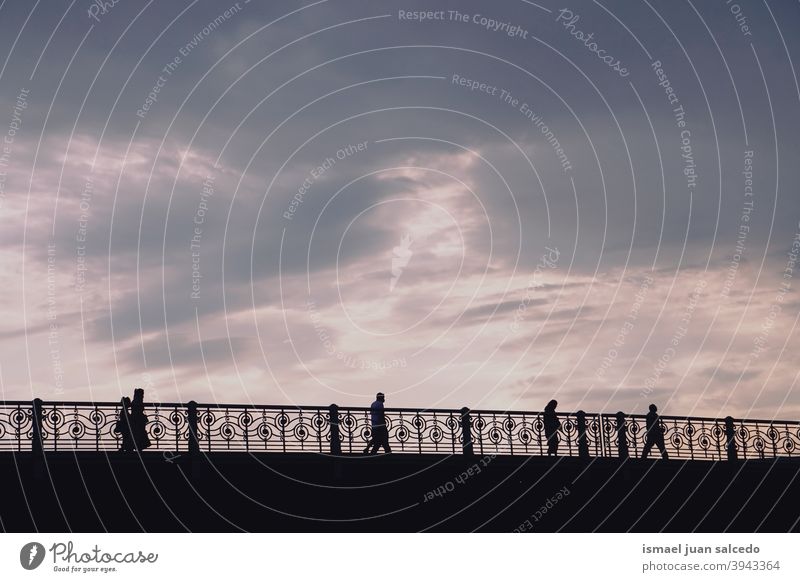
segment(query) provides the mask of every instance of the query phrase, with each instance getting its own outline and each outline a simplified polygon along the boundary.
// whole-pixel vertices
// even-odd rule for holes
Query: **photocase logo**
[[[413,254],[410,246],[413,241],[408,233],[401,236],[400,244],[392,249],[393,255],[391,265],[391,272],[392,276],[389,283],[390,291],[393,291],[404,269],[408,264]]]
[[[46,552],[44,546],[37,542],[30,542],[23,546],[20,552],[20,562],[23,568],[27,570],[33,570],[40,566],[44,559]]]

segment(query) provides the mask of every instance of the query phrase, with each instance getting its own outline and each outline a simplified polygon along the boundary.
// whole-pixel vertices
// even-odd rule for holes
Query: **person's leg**
[[[643,449],[642,455],[642,459],[646,459],[648,456],[651,450],[654,443],[653,442],[652,438],[648,436],[647,438],[646,436],[646,442]]]
[[[372,438],[371,443],[372,447],[370,453],[371,454],[376,454],[379,447],[383,447],[384,439],[384,429],[381,427],[374,427],[372,430]]]
[[[668,459],[668,454],[665,446],[665,442],[663,436],[662,436],[658,439],[657,444],[658,448],[661,453],[662,459]]]
[[[372,439],[370,441],[368,448],[369,449],[368,454],[372,455],[377,453],[377,450],[380,445],[380,441],[377,434],[373,433]]]
[[[553,434],[548,436],[547,441],[548,439],[548,453],[547,451],[548,456],[553,456],[557,455],[558,446],[559,442],[557,434]]]
[[[375,444],[374,451],[375,453],[379,447],[386,451],[388,436],[383,428],[379,427],[374,430],[374,440]]]

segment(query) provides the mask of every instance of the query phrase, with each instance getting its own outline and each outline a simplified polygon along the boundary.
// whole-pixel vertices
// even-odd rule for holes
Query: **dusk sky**
[[[520,0],[407,2],[323,0],[317,2],[78,0],[60,2],[0,1],[0,276],[0,389],[5,400],[116,400],[143,386],[148,401],[369,405],[378,389],[386,393],[386,406],[540,410],[554,397],[562,410],[644,413],[654,401],[662,414],[799,419],[800,215],[800,4],[793,2],[612,1],[555,3]]]

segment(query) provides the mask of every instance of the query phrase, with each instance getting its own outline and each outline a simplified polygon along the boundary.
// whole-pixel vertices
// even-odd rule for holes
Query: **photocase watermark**
[[[75,282],[74,288],[76,292],[80,294],[84,292],[88,267],[86,260],[86,253],[87,249],[86,245],[88,238],[88,224],[90,216],[91,204],[94,192],[94,178],[90,175],[87,179],[84,186],[79,203],[78,229],[76,233]]]
[[[500,32],[511,38],[519,38],[527,40],[529,33],[527,29],[510,21],[499,20],[477,13],[473,14],[461,12],[457,10],[431,10],[413,11],[400,9],[398,13],[398,20],[415,22],[436,21],[449,21],[476,25],[481,28],[494,33]]]
[[[696,164],[693,155],[693,151],[691,137],[691,130],[687,127],[686,113],[664,69],[660,60],[656,60],[651,63],[651,68],[656,75],[660,86],[664,89],[668,102],[673,107],[672,111],[676,127],[680,130],[681,147],[680,147],[683,166],[683,173],[686,178],[687,189],[693,192],[696,187],[698,175],[696,169]]]
[[[353,144],[349,144],[337,150],[334,155],[326,157],[324,161],[311,169],[294,195],[283,215],[286,220],[292,220],[297,210],[303,203],[308,190],[321,178],[336,165],[338,161],[344,160],[358,153],[365,151],[368,146],[368,141]]]
[[[534,526],[533,524],[538,522],[561,501],[571,493],[567,486],[564,486],[552,496],[547,499],[541,507],[528,518],[513,530],[513,533],[520,533],[534,530]]]
[[[733,0],[726,0],[726,4],[729,8],[730,13],[734,16],[736,23],[739,28],[742,35],[748,37],[752,35],[747,19],[740,5],[736,3],[733,3]]]
[[[30,90],[22,88],[17,96],[16,101],[12,110],[12,116],[7,131],[3,137],[2,148],[0,148],[0,209],[4,204],[6,196],[7,169],[10,165],[13,146],[17,133],[22,128],[22,116],[24,111],[29,106],[27,101]]]
[[[603,62],[612,70],[616,72],[623,78],[629,76],[629,71],[621,64],[620,60],[611,55],[607,54],[606,50],[599,47],[598,43],[594,40],[594,32],[587,33],[575,28],[575,24],[580,20],[580,15],[575,14],[571,9],[564,8],[559,10],[555,18],[556,22],[561,24],[572,36],[582,43]]]
[[[639,313],[649,290],[655,279],[646,274],[637,292],[634,297],[634,301],[621,327],[620,327],[613,343],[613,347],[609,348],[600,365],[595,372],[595,378],[600,379],[611,366],[617,358],[619,354],[618,349],[623,347],[627,337],[633,329]]]
[[[43,545],[37,542],[29,542],[23,546],[20,552],[20,565],[26,570],[33,570],[40,566],[46,555],[46,551]]]
[[[679,320],[679,325],[676,327],[670,340],[670,344],[664,351],[655,365],[652,373],[644,380],[644,387],[639,395],[644,398],[650,395],[656,386],[659,379],[668,366],[670,362],[677,354],[677,349],[683,338],[687,335],[689,327],[697,306],[698,302],[707,285],[706,281],[702,279],[696,283]]]
[[[692,191],[696,188],[698,175],[697,173],[695,160],[693,156],[693,151],[691,139],[691,131],[687,128],[681,130],[680,134],[681,142],[681,156],[683,163],[683,173],[686,179],[687,190]],[[679,124],[684,121],[685,113],[682,105],[673,111]]]
[[[65,543],[60,542],[54,543],[48,550],[39,542],[29,542],[20,549],[20,565],[26,570],[34,570],[43,564],[49,550],[52,560],[52,568],[54,572],[75,573],[109,573],[121,571],[116,565],[124,564],[137,565],[155,564],[159,557],[158,553],[138,551],[104,551],[97,545],[86,551],[76,551],[72,540]]]
[[[56,294],[57,286],[56,255],[56,243],[49,242],[47,248],[47,271],[46,278],[47,298],[46,302],[47,308],[46,314],[48,325],[47,341],[54,384],[53,392],[56,396],[64,393],[64,370],[60,347],[60,335],[58,323],[58,314]]]
[[[333,341],[327,328],[323,325],[321,315],[317,309],[316,304],[313,300],[308,300],[306,304],[307,311],[315,332],[325,351],[328,355],[333,357],[347,367],[352,369],[369,370],[380,372],[384,372],[388,369],[406,368],[408,364],[405,357],[396,358],[389,360],[366,360],[339,350]]]
[[[744,179],[744,201],[741,213],[737,236],[737,240],[733,255],[727,270],[725,279],[721,293],[721,295],[727,299],[733,286],[743,254],[746,248],[746,242],[750,228],[749,223],[751,219],[751,214],[754,208],[753,174],[752,167],[754,153],[751,149],[744,152],[744,168],[742,172]]]
[[[191,285],[190,298],[194,300],[200,300],[201,283],[202,275],[200,263],[201,259],[201,245],[203,234],[203,230],[208,210],[208,200],[213,197],[215,192],[214,187],[215,176],[211,175],[207,175],[202,184],[200,199],[193,218],[193,230],[189,245],[189,249],[191,254]]]
[[[251,0],[245,0],[241,2],[237,2],[218,15],[215,19],[209,22],[193,36],[191,40],[178,49],[178,53],[161,70],[159,75],[136,114],[140,119],[144,119],[149,111],[158,101],[160,92],[182,64],[184,59],[224,23],[242,10],[242,4],[248,4]],[[112,5],[117,4],[115,0]]]
[[[545,269],[555,269],[560,255],[559,251],[556,246],[552,248],[545,246],[547,252],[541,255],[540,259],[537,264],[526,287],[525,294],[514,314],[513,320],[510,326],[511,331],[515,333],[519,330],[520,322],[524,321],[526,311],[534,295],[534,291],[544,284],[539,280]]]
[[[145,371],[140,374],[140,387],[144,390],[146,399],[149,404],[159,405],[162,403],[159,392],[157,388],[150,372]]]
[[[401,236],[400,244],[392,248],[391,269],[391,275],[389,283],[389,289],[391,293],[394,290],[404,270],[408,265],[414,253],[410,248],[413,241],[410,234],[407,233]]]
[[[659,83],[657,84],[663,88],[668,101],[670,105],[675,105],[679,103],[679,99],[667,75],[663,68],[660,60],[656,60],[651,63],[651,67],[655,73]]]
[[[458,486],[463,485],[471,478],[480,474],[484,468],[485,468],[496,458],[496,454],[492,453],[484,456],[477,462],[454,478],[454,480],[449,480],[445,483],[425,493],[423,502],[427,502],[437,498],[443,498],[446,494],[454,491]]]
[[[76,551],[72,540],[65,543],[59,542],[55,543],[48,549],[53,559],[53,571],[58,572],[83,573],[107,573],[120,571],[116,565],[123,564],[135,564],[144,565],[156,563],[160,554],[151,552],[146,553],[140,550],[134,551],[105,551],[96,545],[87,551]]]
[[[109,13],[113,8],[123,0],[93,0],[87,11],[88,17],[94,20],[98,23],[101,21],[100,17]]]
[[[538,128],[556,155],[565,173],[572,169],[571,163],[559,141],[548,125],[545,124],[542,117],[536,113],[525,101],[519,105],[518,109],[532,124]],[[517,98],[504,91],[501,98],[516,107]]]
[[[775,297],[768,308],[768,313],[762,322],[760,331],[753,341],[753,347],[749,355],[750,359],[756,360],[767,350],[767,340],[775,323],[779,313],[782,309],[782,304],[786,295],[791,290],[791,282],[800,254],[800,223],[798,223],[798,232],[796,232],[791,246],[787,254],[787,261],[782,272],[782,279]]]
[[[528,103],[514,95],[507,89],[479,80],[465,77],[459,74],[452,74],[451,79],[451,84],[466,88],[473,92],[483,93],[498,99],[504,104],[510,106],[521,113],[535,127],[539,130],[556,155],[564,173],[572,170],[571,162],[560,142],[541,116],[534,111]]]

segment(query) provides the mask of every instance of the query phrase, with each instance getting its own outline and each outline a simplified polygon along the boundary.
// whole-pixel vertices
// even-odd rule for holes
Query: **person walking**
[[[121,406],[117,422],[114,428],[114,432],[121,435],[122,442],[119,451],[122,452],[128,452],[133,451],[134,447],[132,436],[129,409],[130,411],[131,401],[129,397],[123,397],[121,400]]]
[[[651,403],[649,407],[649,412],[646,417],[646,440],[642,455],[642,459],[646,459],[651,450],[655,444],[661,453],[662,459],[668,459],[668,454],[665,445],[664,434],[664,430],[661,425],[659,416],[657,413],[657,406]]]
[[[558,452],[559,439],[558,432],[561,427],[561,423],[558,419],[555,410],[557,406],[557,401],[553,399],[547,405],[544,410],[543,421],[545,434],[548,445],[547,456],[556,456]]]
[[[134,445],[138,452],[151,446],[151,443],[147,435],[146,426],[149,421],[147,417],[144,413],[144,390],[140,388],[134,390],[134,396],[131,405],[130,421],[131,433]]]
[[[376,400],[372,404],[370,409],[371,417],[371,438],[364,451],[365,454],[375,454],[378,448],[382,447],[386,453],[391,453],[389,442],[388,428],[386,424],[384,409],[385,395],[379,391],[376,396]]]

